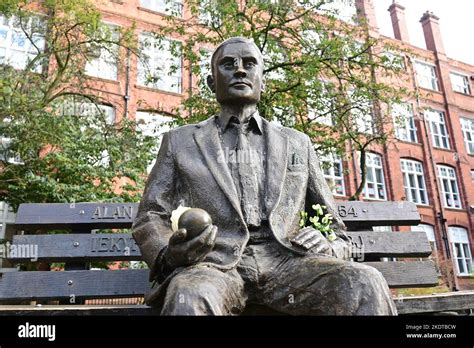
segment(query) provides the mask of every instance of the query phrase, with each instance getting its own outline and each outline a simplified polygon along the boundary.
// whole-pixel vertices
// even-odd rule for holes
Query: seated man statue
[[[310,137],[296,130],[272,124],[258,115],[257,106],[264,87],[262,54],[252,40],[235,36],[218,45],[211,59],[212,75],[208,77],[208,83],[222,109],[219,114],[197,124],[181,126],[164,134],[156,163],[148,179],[133,227],[133,235],[150,270],[150,279],[154,281],[151,291],[146,295],[146,303],[161,309],[161,315],[236,315],[242,313],[248,303],[260,304],[283,313],[295,315],[393,315],[397,313],[386,282],[380,272],[369,266],[345,260],[350,243],[343,223],[337,214],[331,192],[323,176]],[[192,235],[182,228],[172,231],[170,215],[179,205],[206,210],[213,222]],[[332,228],[338,238],[331,241],[315,228],[299,226],[301,211],[310,211],[313,204],[322,204],[333,217]]]

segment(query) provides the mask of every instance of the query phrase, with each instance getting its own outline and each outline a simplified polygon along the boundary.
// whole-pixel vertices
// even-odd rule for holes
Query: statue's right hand
[[[182,266],[186,266],[194,264],[201,260],[211,251],[214,246],[217,234],[217,226],[213,225],[209,225],[199,234],[195,237],[187,241],[187,234],[186,229],[180,229],[173,233],[169,240],[168,247],[164,256],[167,264],[173,269]]]

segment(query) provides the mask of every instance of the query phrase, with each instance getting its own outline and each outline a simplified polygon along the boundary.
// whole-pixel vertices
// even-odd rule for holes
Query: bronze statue
[[[350,246],[344,225],[336,213],[333,198],[320,169],[318,159],[308,136],[296,130],[272,124],[258,115],[257,104],[264,87],[262,55],[252,40],[238,37],[226,40],[216,48],[211,60],[213,75],[208,77],[208,84],[221,106],[221,113],[197,124],[183,126],[172,130],[164,135],[155,166],[150,174],[133,228],[133,235],[150,270],[150,279],[156,283],[146,297],[147,304],[160,308],[163,315],[239,315],[248,303],[258,303],[285,314],[306,315],[393,315],[397,313],[385,279],[376,269],[362,264],[343,260]],[[332,227],[337,237],[331,242],[312,227],[299,228],[299,213],[318,203],[324,205],[334,218]],[[203,230],[189,238],[184,227],[173,232],[170,222],[170,213],[180,205],[203,209],[212,219],[204,219]]]

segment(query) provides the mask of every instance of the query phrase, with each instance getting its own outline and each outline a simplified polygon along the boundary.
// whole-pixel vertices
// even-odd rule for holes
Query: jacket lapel
[[[273,125],[266,120],[263,120],[264,127],[266,135],[267,160],[266,163],[266,208],[267,216],[269,217],[279,200],[286,175],[287,165],[288,137],[282,132],[280,128]]]
[[[229,200],[243,222],[243,217],[241,207],[238,201],[238,195],[228,166],[225,160],[217,127],[214,117],[202,122],[199,128],[194,133],[194,137],[210,171],[223,192]]]

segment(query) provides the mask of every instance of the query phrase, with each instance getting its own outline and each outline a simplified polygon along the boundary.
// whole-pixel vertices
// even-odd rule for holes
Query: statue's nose
[[[242,61],[238,61],[240,62],[237,62],[236,70],[234,74],[237,77],[242,78],[247,76],[247,74],[243,66],[243,65]]]

